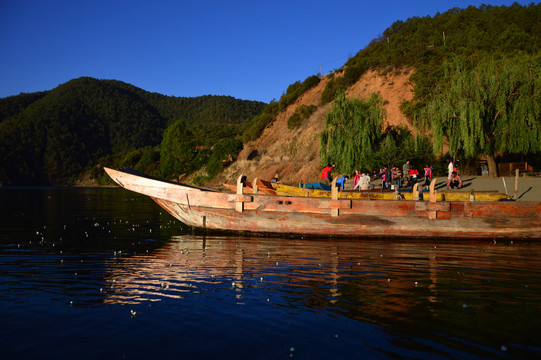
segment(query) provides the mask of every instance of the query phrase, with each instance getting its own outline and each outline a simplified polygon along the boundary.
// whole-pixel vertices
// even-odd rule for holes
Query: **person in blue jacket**
[[[345,181],[349,178],[346,174],[346,176],[342,176],[336,180],[336,184],[338,189],[345,189]]]

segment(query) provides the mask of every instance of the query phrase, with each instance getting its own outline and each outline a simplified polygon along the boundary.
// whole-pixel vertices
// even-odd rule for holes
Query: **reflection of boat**
[[[431,183],[430,201],[392,201],[352,199],[339,199],[335,185],[330,198],[289,197],[275,195],[245,194],[239,177],[236,194],[225,193],[156,179],[130,171],[106,169],[107,173],[116,182],[125,188],[149,196],[171,214],[186,224],[198,228],[243,232],[298,234],[321,236],[355,236],[447,238],[541,238],[541,202],[514,202],[436,201],[435,181]]]
[[[376,189],[374,190],[348,191],[342,191],[338,192],[338,198],[343,199],[385,200],[395,200],[399,198],[406,200],[413,200],[414,192],[412,189],[389,190]],[[442,191],[437,193],[437,201],[468,201],[472,200],[479,201],[497,201],[510,198],[506,194],[496,191],[472,191],[468,192],[462,191]],[[323,189],[319,189],[303,187],[297,187],[279,184],[275,185],[277,195],[288,196],[317,197],[331,197],[331,191]],[[428,190],[423,193],[428,196]]]

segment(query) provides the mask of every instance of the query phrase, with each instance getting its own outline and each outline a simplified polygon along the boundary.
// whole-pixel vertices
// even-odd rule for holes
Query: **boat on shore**
[[[414,200],[414,188],[410,189],[384,189],[362,190],[357,191],[347,190],[338,192],[338,198],[343,199],[383,200],[395,200],[399,199],[406,200]],[[437,191],[437,201],[497,201],[511,199],[507,194],[496,191]],[[332,191],[328,190],[302,187],[298,187],[280,184],[275,184],[276,194],[284,196],[319,197],[331,197]],[[428,197],[429,191],[420,191],[420,198]]]
[[[334,182],[331,197],[306,197],[259,194],[245,194],[240,176],[237,182],[237,193],[229,193],[161,180],[128,170],[117,170],[106,168],[108,175],[117,183],[124,188],[150,197],[170,214],[184,223],[196,228],[247,233],[287,234],[317,236],[370,237],[390,238],[394,237],[417,238],[478,239],[541,239],[541,202],[491,201],[484,202],[470,201],[437,201],[434,180],[431,185],[429,201],[404,200],[400,201],[352,199],[340,199]]]

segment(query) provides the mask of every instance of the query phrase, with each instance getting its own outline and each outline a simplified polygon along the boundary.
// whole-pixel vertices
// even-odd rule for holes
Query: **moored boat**
[[[438,201],[434,187],[435,182],[431,183],[430,201],[401,201],[346,199],[339,199],[334,185],[331,197],[303,197],[257,194],[246,195],[239,176],[236,194],[228,193],[165,181],[129,171],[106,169],[112,179],[124,188],[149,196],[172,215],[187,225],[198,228],[242,232],[328,236],[367,237],[404,237],[486,239],[500,238],[519,239],[541,239],[541,202],[492,201],[484,202],[462,201]]]
[[[404,189],[390,190],[374,189],[376,190],[342,191],[338,191],[338,198],[343,199],[385,200],[395,200],[399,199],[406,200],[414,200],[414,193],[413,189]],[[510,198],[507,194],[496,191],[437,191],[437,201],[496,201],[505,200]],[[297,187],[280,184],[275,185],[277,195],[288,196],[315,197],[331,197],[331,191],[327,190],[302,187]],[[428,196],[429,191],[424,191],[420,197],[421,200]]]

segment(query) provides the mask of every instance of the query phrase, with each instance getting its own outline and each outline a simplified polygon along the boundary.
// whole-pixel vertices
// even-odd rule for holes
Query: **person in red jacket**
[[[321,180],[328,180],[330,184],[331,181],[332,183],[332,175],[331,173],[334,168],[336,165],[333,164],[332,167],[329,163],[327,166],[322,169],[321,176]]]
[[[408,181],[411,186],[413,186],[417,183],[418,177],[419,174],[417,169],[414,167],[412,167],[409,172]]]

